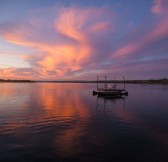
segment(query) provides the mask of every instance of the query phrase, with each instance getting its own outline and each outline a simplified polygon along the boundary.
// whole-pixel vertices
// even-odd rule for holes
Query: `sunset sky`
[[[109,79],[117,78],[120,79],[124,76],[128,79],[156,79],[168,77],[168,0],[0,0],[0,78],[9,79],[55,80],[80,80],[78,79],[91,80],[96,79],[96,76],[102,76],[107,75]]]

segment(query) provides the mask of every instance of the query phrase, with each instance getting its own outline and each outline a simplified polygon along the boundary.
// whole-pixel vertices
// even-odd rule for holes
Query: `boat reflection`
[[[104,111],[107,107],[111,106],[110,107],[113,105],[114,109],[116,107],[122,107],[122,110],[124,113],[125,109],[126,97],[124,96],[119,96],[121,97],[115,96],[117,97],[105,96],[97,96],[97,102],[96,106],[97,110],[98,110],[103,107]],[[110,106],[109,104],[110,102]],[[121,105],[118,105],[119,104]]]

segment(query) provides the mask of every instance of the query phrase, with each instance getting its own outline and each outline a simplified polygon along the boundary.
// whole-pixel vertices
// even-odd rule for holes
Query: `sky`
[[[168,78],[168,0],[0,0],[0,78],[9,79],[53,80],[94,80],[98,76],[103,78],[106,74],[108,79],[122,79],[123,75],[127,79],[153,79]]]

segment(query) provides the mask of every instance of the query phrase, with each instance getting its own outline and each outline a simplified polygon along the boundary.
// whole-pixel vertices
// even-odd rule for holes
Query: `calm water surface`
[[[168,86],[158,85],[140,86],[142,85],[126,85],[129,92],[129,96],[119,99],[112,99],[98,98],[92,95],[92,91],[96,88],[96,84],[70,84],[64,83],[60,84],[56,83],[0,83],[0,161],[50,161],[81,161],[98,162],[111,161],[123,162],[127,161],[132,162],[168,162]]]

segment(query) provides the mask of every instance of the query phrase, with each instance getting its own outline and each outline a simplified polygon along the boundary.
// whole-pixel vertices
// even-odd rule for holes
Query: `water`
[[[126,85],[129,96],[119,99],[110,99],[98,98],[92,95],[92,91],[96,88],[96,84],[52,83],[0,83],[0,161],[49,161],[73,161],[82,162],[86,161],[93,162],[111,161],[123,162],[127,161],[132,162],[167,162],[168,156],[168,86],[158,85],[140,86],[142,85]]]

